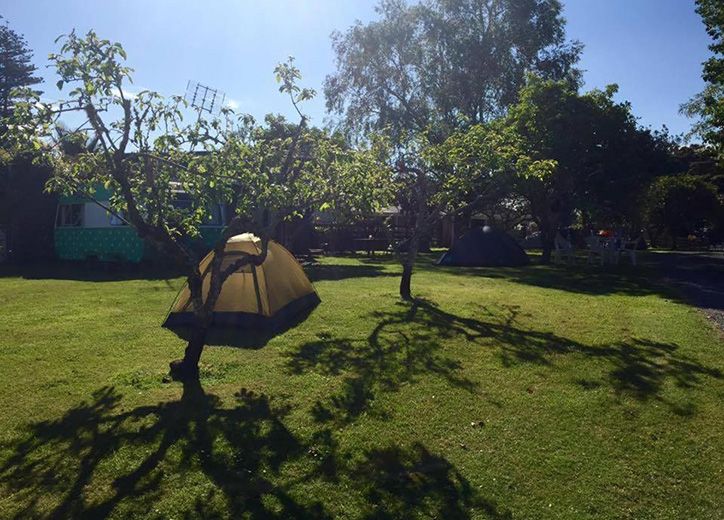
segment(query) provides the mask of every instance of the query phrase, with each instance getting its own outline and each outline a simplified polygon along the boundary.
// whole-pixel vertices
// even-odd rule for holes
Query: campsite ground
[[[721,334],[671,286],[660,282],[663,272],[653,254],[642,268],[589,266],[467,270],[434,267],[424,258],[412,283],[421,300],[415,305],[402,304],[396,296],[399,268],[390,259],[328,258],[309,269],[323,302],[305,322],[273,339],[232,347],[213,346],[204,353],[200,385],[161,382],[170,360],[179,356],[184,344],[159,325],[182,280],[159,273],[100,273],[83,269],[38,269],[0,276],[0,517],[194,518],[247,511],[249,517],[324,517],[637,518],[714,518],[724,510],[724,366]]]

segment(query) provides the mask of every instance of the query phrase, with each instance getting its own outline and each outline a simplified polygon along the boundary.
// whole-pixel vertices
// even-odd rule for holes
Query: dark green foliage
[[[0,227],[7,235],[9,260],[15,262],[24,262],[50,258],[54,255],[53,234],[57,197],[44,192],[44,187],[51,174],[50,168],[34,164],[29,157],[18,157],[10,163],[0,168]]]
[[[686,174],[680,175],[659,177],[650,186],[647,193],[645,214],[647,223],[653,235],[668,234],[670,238],[684,237],[690,234],[704,234],[716,226],[720,226],[724,214],[721,201],[718,196],[716,187],[697,176]]]
[[[685,172],[698,177],[716,186],[720,195],[724,195],[724,163],[717,161],[715,150],[710,146],[699,144],[694,144],[686,146],[677,146],[672,148],[671,152],[672,168],[675,173]]]
[[[16,98],[12,89],[31,86],[41,82],[40,78],[35,76],[36,68],[31,62],[32,53],[23,37],[11,29],[7,23],[0,22],[0,230],[6,234],[10,260],[27,260],[47,257],[52,255],[52,234],[55,198],[42,194],[44,184],[51,173],[45,168],[33,165],[30,156],[17,156],[9,148],[6,136],[7,125],[5,118],[11,115]]]
[[[499,185],[507,186],[508,194],[502,199],[509,205],[522,199],[518,211],[531,217],[541,231],[546,262],[556,232],[560,227],[572,224],[575,215],[585,224],[598,223],[635,228],[638,221],[638,206],[642,189],[657,175],[671,172],[671,162],[668,157],[669,141],[666,134],[653,133],[638,126],[628,103],[613,101],[616,85],[582,94],[567,81],[556,81],[530,76],[528,84],[521,90],[519,102],[511,106],[506,116],[488,124],[477,125],[452,135],[439,148],[455,170],[478,169],[481,178],[493,171]]]
[[[595,90],[582,95],[565,83],[533,79],[521,95],[521,102],[511,109],[507,122],[522,139],[529,154],[536,159],[551,159],[557,161],[552,175],[546,178],[532,177],[523,178],[518,187],[528,195],[535,217],[540,218],[550,211],[549,217],[552,225],[565,224],[573,210],[581,211],[586,221],[620,225],[630,224],[636,220],[638,202],[642,189],[653,177],[667,172],[667,136],[638,127],[629,102],[617,102],[612,99],[618,88],[613,84],[603,91]]]
[[[5,24],[0,23],[0,117],[7,117],[11,111],[13,98],[12,92],[14,88],[31,86],[42,82],[41,78],[35,76],[36,68],[31,62],[32,53],[23,37],[11,29],[6,22]]]
[[[722,84],[724,83],[724,5],[720,2],[716,0],[697,0],[697,11],[701,16],[706,28],[707,32],[713,41],[709,48],[715,55],[704,62],[703,79],[708,82]]]
[[[697,0],[697,11],[701,16],[707,32],[713,41],[709,47],[713,55],[704,62],[702,76],[706,84],[705,89],[682,107],[682,111],[689,116],[696,116],[700,118],[693,130],[715,148],[720,162],[724,161],[724,4],[719,0]]]

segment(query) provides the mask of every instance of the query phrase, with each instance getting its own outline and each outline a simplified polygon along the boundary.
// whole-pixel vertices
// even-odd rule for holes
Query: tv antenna
[[[188,81],[185,98],[190,105],[198,110],[200,119],[202,112],[207,112],[210,114],[217,114],[224,105],[225,97],[225,93],[217,89],[212,88],[194,81]]]
[[[200,122],[204,111],[212,115],[218,114],[224,104],[225,97],[225,93],[194,81],[188,80],[185,97],[186,101],[194,108],[198,111],[197,126]],[[191,144],[191,152],[196,146],[197,143],[195,139]]]

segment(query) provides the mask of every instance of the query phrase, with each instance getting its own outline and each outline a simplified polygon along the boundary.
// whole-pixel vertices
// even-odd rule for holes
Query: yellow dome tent
[[[269,241],[266,260],[259,266],[247,265],[231,275],[225,281],[213,310],[213,325],[243,328],[265,328],[279,326],[317,305],[320,301],[315,289],[292,254],[275,241]],[[261,255],[261,240],[249,232],[231,237],[228,241],[224,251],[223,270],[237,260],[242,253]],[[177,297],[163,325],[167,329],[192,325],[194,319],[189,288],[185,285]],[[204,298],[208,292],[210,283],[210,265],[214,255],[213,250],[200,262],[199,269],[204,275],[203,288]]]

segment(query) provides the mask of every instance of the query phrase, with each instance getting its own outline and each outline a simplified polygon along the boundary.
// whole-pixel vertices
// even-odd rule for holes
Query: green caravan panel
[[[133,228],[126,226],[118,226],[105,228],[85,228],[65,227],[55,228],[55,249],[59,258],[65,260],[84,260],[90,257],[103,261],[123,261],[137,263],[143,260],[163,261],[163,254],[158,252],[156,248],[140,239]],[[212,248],[222,231],[220,227],[201,228],[201,236],[193,245],[198,248],[201,255],[205,254]]]
[[[70,196],[63,196],[59,197],[59,204],[80,204],[85,203],[90,201],[90,199],[83,195],[77,194]],[[95,200],[99,201],[104,202],[109,200],[112,193],[111,190],[107,189],[101,185],[98,185],[94,191],[94,196]]]
[[[143,242],[132,228],[125,226],[104,228],[55,228],[55,246],[58,257],[65,260],[82,260],[93,257],[103,261],[117,261],[140,262],[144,254],[144,246]]]

